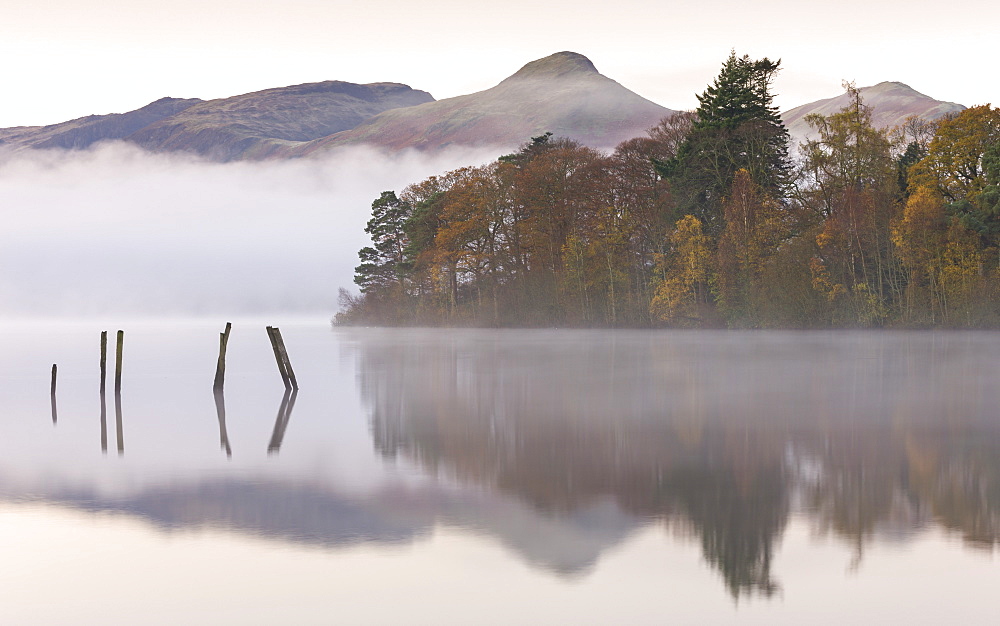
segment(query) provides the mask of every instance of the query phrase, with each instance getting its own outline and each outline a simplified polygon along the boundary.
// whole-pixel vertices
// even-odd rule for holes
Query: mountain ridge
[[[454,146],[514,148],[529,138],[549,131],[595,148],[611,148],[621,141],[642,135],[673,111],[640,96],[600,72],[589,58],[576,52],[564,51],[531,61],[489,89],[436,101],[429,93],[396,82],[354,83],[332,80],[278,87],[213,100],[162,98],[131,112],[93,115],[46,126],[25,126],[0,129],[0,148],[10,152],[29,149],[85,149],[101,141],[124,140],[154,152],[190,152],[215,161],[278,159],[317,155],[342,146],[367,145],[390,152],[411,148],[430,152]],[[885,81],[859,90],[873,112],[873,123],[880,128],[893,127],[913,114],[930,121],[965,109],[961,104],[935,100],[898,81]],[[831,115],[848,104],[846,93],[791,108],[781,114],[795,145],[810,136],[811,129],[805,119],[810,114]]]

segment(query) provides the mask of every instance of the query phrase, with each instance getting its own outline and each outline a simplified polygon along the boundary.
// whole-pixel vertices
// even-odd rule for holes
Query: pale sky
[[[451,0],[345,2],[338,0],[213,0],[0,0],[0,127],[54,123],[88,114],[130,111],[163,96],[213,98],[291,84],[336,79],[360,83],[386,81],[406,83],[439,99],[489,88],[529,61],[567,49],[587,55],[602,73],[655,102],[674,109],[694,108],[695,97],[714,77],[731,48],[754,57],[781,58],[783,70],[776,83],[777,104],[783,109],[840,93],[842,79],[864,86],[887,80],[901,81],[932,97],[972,105],[1000,101],[995,65],[1000,4],[986,0],[885,2],[877,0],[849,0],[820,4],[789,0],[718,0],[680,1],[622,0],[602,4],[574,1],[514,0],[486,3]]]

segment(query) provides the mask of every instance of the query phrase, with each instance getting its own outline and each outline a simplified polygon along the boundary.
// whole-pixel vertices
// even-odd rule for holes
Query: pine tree
[[[689,214],[699,217],[709,238],[716,240],[724,227],[722,211],[723,198],[728,195],[735,173],[741,169],[747,170],[752,181],[769,197],[780,198],[790,170],[788,155],[788,134],[773,103],[771,84],[781,62],[767,59],[751,60],[748,56],[738,57],[733,52],[724,64],[718,76],[698,98],[697,119],[675,158],[658,164],[659,173],[669,179],[678,202],[677,216]]]
[[[368,221],[365,230],[371,237],[374,246],[362,248],[359,252],[361,264],[355,268],[355,283],[360,286],[362,293],[385,289],[397,284],[402,280],[405,268],[405,254],[407,239],[403,229],[405,222],[411,211],[408,203],[400,201],[394,191],[384,191],[372,204],[372,218]]]

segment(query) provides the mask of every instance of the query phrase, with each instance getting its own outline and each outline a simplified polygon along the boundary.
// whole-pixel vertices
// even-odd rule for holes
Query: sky
[[[439,99],[490,88],[530,61],[567,49],[588,56],[602,73],[647,98],[674,110],[690,109],[732,49],[755,58],[781,58],[783,69],[775,81],[776,103],[782,110],[841,93],[843,79],[865,86],[887,80],[900,81],[934,98],[967,104],[1000,103],[999,84],[991,74],[1000,5],[983,1],[955,0],[947,5],[914,0],[901,9],[896,3],[853,0],[822,6],[784,0],[683,2],[624,0],[606,4],[534,0],[476,3],[453,0],[343,2],[318,0],[0,0],[0,127],[51,124],[86,115],[130,111],[165,96],[213,99],[274,87],[332,79],[362,83],[386,81],[406,83]],[[119,143],[73,153],[41,151],[0,158],[0,318],[180,315],[332,314],[338,309],[337,288],[356,290],[352,280],[358,249],[370,243],[364,229],[374,197],[446,170],[496,159],[496,151],[381,155],[360,149],[297,162],[212,164],[180,154],[152,155]]]
[[[406,83],[439,99],[489,88],[530,61],[565,49],[587,55],[601,72],[655,102],[672,109],[690,109],[731,50],[756,57],[781,58],[783,69],[774,86],[781,110],[840,93],[843,79],[865,86],[887,80],[900,81],[931,97],[971,105],[1000,101],[1000,85],[991,74],[1000,4],[979,0],[888,2],[877,0],[843,0],[835,4],[780,0],[618,1],[611,3],[529,0],[481,3],[446,0],[402,1],[276,0],[0,0],[0,82],[4,95],[0,109],[0,127],[49,124],[85,115],[130,111],[163,96],[214,99],[277,86],[334,79],[361,83],[385,81]]]

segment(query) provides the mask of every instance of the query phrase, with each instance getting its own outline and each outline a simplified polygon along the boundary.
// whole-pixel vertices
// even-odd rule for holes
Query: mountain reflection
[[[406,457],[431,472],[519,498],[545,515],[561,516],[610,498],[626,514],[678,528],[700,543],[705,560],[719,571],[731,594],[774,594],[780,587],[770,570],[774,550],[791,514],[803,514],[818,531],[840,537],[853,548],[855,565],[873,541],[899,541],[932,523],[957,532],[970,545],[992,549],[1000,540],[1000,428],[993,408],[1000,405],[996,363],[961,357],[983,337],[973,334],[891,334],[657,333],[358,330],[351,335],[358,360],[359,386],[370,411],[370,426],[376,448],[385,458]]]

